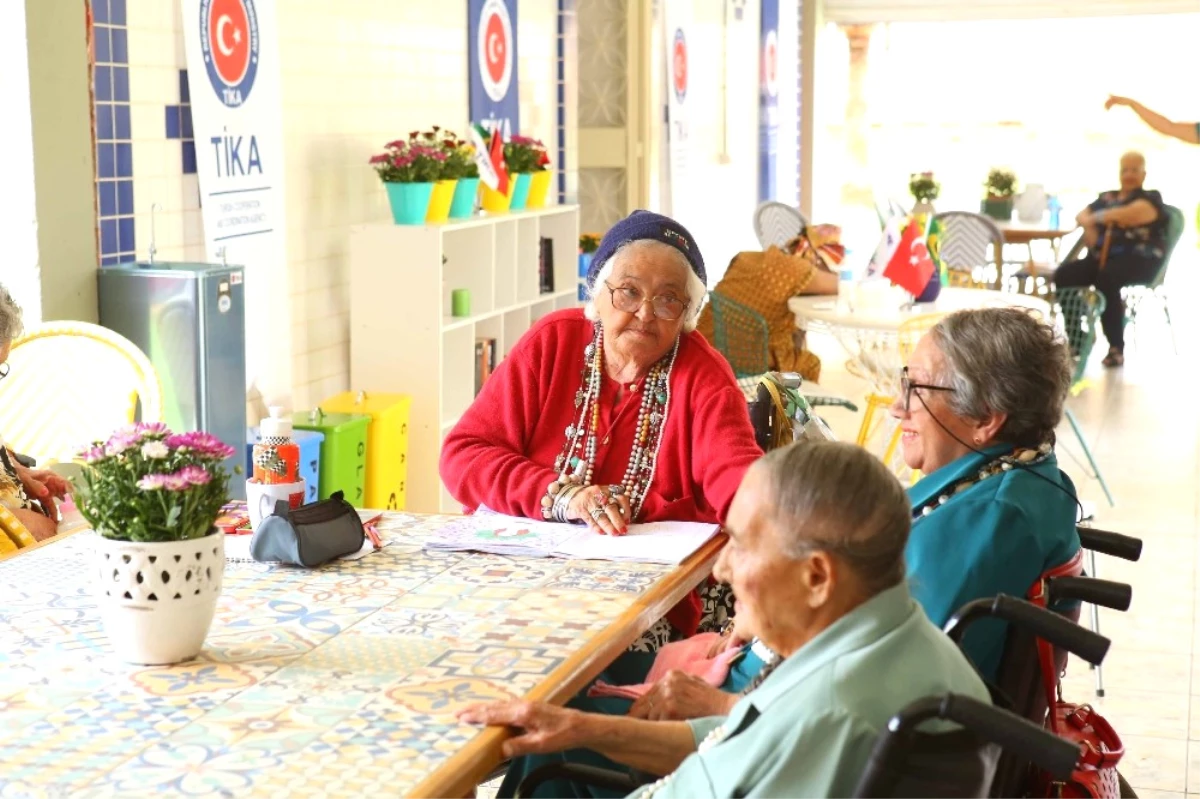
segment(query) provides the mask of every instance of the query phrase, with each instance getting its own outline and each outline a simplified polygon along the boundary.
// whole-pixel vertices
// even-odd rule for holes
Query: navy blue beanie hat
[[[655,240],[673,247],[685,256],[695,274],[707,285],[706,273],[703,258],[696,242],[687,229],[671,218],[645,210],[636,210],[608,230],[599,244],[587,275],[588,290],[593,290],[600,271],[620,246],[637,240]]]

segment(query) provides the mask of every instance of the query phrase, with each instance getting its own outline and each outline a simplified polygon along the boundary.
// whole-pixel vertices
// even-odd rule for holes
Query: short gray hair
[[[630,254],[636,249],[658,249],[671,255],[685,269],[688,276],[687,288],[689,305],[685,313],[684,332],[691,332],[696,328],[701,309],[707,296],[707,286],[696,274],[686,256],[673,246],[651,239],[629,241],[620,245],[603,265],[598,273],[585,308],[585,314],[591,321],[598,321],[599,317],[595,304],[595,299],[604,288],[604,281],[610,277],[619,258]]]
[[[0,284],[0,347],[11,344],[14,340],[22,335],[23,331],[22,311],[5,287]]]
[[[847,564],[855,572],[872,596],[901,582],[906,576],[904,553],[911,526],[911,505],[902,485],[880,460],[866,450],[851,443],[827,441],[803,441],[769,452],[752,467],[764,470],[767,479],[772,517],[784,539],[784,551],[796,559],[814,551],[827,551]]]
[[[1072,381],[1071,357],[1066,344],[1051,326],[1037,319],[1027,310],[1015,308],[990,308],[955,312],[940,320],[929,332],[944,358],[944,373],[940,377],[955,389],[946,399],[952,411],[963,418],[980,419],[992,412],[1007,414],[1007,419],[995,438],[1015,446],[1034,447],[1053,439],[1055,429],[1062,418],[1064,403]]]

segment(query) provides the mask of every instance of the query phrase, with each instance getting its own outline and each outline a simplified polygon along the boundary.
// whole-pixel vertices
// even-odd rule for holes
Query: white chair
[[[807,225],[809,221],[794,207],[778,201],[762,202],[756,209],[753,218],[754,230],[761,247],[765,250],[770,246],[782,248],[799,234]]]

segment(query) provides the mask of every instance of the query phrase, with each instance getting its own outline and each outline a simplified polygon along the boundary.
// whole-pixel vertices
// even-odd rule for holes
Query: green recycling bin
[[[367,457],[367,439],[370,416],[361,414],[325,413],[318,409],[293,413],[293,425],[295,429],[319,432],[325,436],[320,446],[320,499],[326,499],[338,490],[343,491],[345,499],[358,509],[364,507]]]

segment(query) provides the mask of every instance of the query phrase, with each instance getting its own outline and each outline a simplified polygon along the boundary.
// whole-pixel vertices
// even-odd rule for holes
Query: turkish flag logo
[[[921,227],[913,220],[904,231],[894,253],[883,272],[883,276],[895,285],[899,286],[915,296],[920,295],[927,285],[935,270],[933,262],[929,255]]]
[[[213,65],[218,76],[227,86],[237,86],[245,76],[249,65],[251,48],[250,26],[247,12],[241,0],[213,0],[208,20],[208,33]]]

